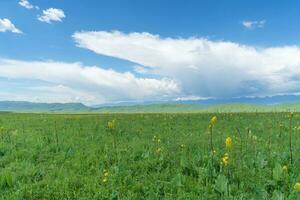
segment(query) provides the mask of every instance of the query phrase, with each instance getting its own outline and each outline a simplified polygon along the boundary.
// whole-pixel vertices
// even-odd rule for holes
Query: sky
[[[79,102],[89,105],[94,105],[118,102],[131,102],[192,100],[212,98],[257,97],[287,94],[300,95],[300,90],[300,1],[260,0],[243,1],[237,0],[224,1],[218,0],[153,0],[149,1],[133,0],[91,0],[87,1],[73,0],[0,0],[0,100],[6,100],[40,102]]]

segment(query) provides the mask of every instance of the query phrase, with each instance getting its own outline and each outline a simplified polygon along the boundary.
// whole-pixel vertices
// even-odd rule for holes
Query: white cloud
[[[0,99],[16,100],[16,93],[25,100],[32,97],[31,101],[56,102],[83,102],[89,104],[101,103],[115,101],[145,100],[159,98],[168,98],[172,97],[180,91],[179,87],[175,81],[168,79],[139,78],[135,76],[130,72],[120,73],[110,69],[105,69],[94,66],[84,66],[79,63],[69,63],[49,61],[41,62],[43,61],[20,61],[16,60],[0,59],[0,78],[6,78],[13,81],[20,80],[28,80],[32,85],[28,86],[17,92],[12,88],[6,94],[0,93]]]
[[[21,31],[15,27],[15,26],[9,19],[3,18],[5,19],[0,19],[0,32],[5,32],[9,31],[15,33],[19,33],[19,34],[23,32]]]
[[[294,93],[300,91],[300,48],[297,46],[286,46],[263,48],[238,44],[238,43],[223,41],[213,41],[202,38],[161,38],[160,36],[147,33],[131,33],[127,34],[116,31],[111,32],[101,31],[97,32],[76,32],[73,37],[79,47],[88,49],[96,53],[130,61],[142,66],[146,66],[147,70],[141,71],[152,76],[166,77],[176,81],[181,87],[181,96],[214,97],[227,97],[272,95],[283,93]]]
[[[243,21],[242,24],[245,28],[249,29],[262,28],[264,27],[266,22],[265,20],[260,20],[262,21]]]
[[[177,101],[190,101],[203,100],[212,99],[210,98],[205,98],[197,96],[185,96],[181,97],[178,97],[174,100]]]
[[[46,10],[41,11],[43,12],[43,15],[38,17],[38,20],[43,22],[50,23],[53,21],[57,21],[61,22],[63,18],[65,18],[66,17],[63,10],[54,8],[50,8]]]
[[[31,9],[36,8],[34,9],[39,9],[39,7],[37,6],[32,5],[28,0],[20,0],[18,3],[19,5],[27,9]]]
[[[88,93],[87,93],[80,91],[75,90],[66,86],[60,85],[54,85],[52,86],[40,86],[26,87],[21,90],[16,91],[12,92],[7,92],[0,91],[0,101],[12,100],[15,101],[21,101],[40,102],[55,103],[60,102],[58,103],[80,102],[90,103],[99,100],[92,96]],[[13,86],[10,87],[13,88]],[[13,81],[15,80],[10,80]]]

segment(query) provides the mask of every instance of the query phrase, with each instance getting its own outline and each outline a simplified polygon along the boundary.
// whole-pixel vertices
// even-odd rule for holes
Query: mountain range
[[[130,102],[87,106],[81,103],[38,103],[22,101],[0,101],[0,111],[17,112],[67,112],[71,113],[76,112],[118,112],[249,112],[260,111],[264,112],[271,111],[300,111],[300,96],[294,95],[279,95],[281,96],[259,97],[226,98],[212,99],[190,100],[182,100],[163,102]]]

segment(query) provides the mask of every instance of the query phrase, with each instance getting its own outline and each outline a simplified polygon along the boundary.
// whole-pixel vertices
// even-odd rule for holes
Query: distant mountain
[[[91,110],[92,109],[88,107],[83,104],[79,103],[35,103],[23,101],[0,101],[0,111],[24,112],[83,112],[87,112]]]
[[[148,101],[144,102],[140,101],[134,102],[130,101],[126,102],[120,102],[110,103],[91,106],[94,108],[113,107],[134,106],[143,106],[147,105],[164,104],[162,105],[171,104],[186,104],[207,105],[217,105],[221,104],[242,103],[259,104],[266,105],[287,104],[296,103],[300,102],[300,95],[277,95],[277,96],[255,97],[247,97],[225,98],[213,98],[194,100],[182,100],[160,101]]]
[[[249,103],[253,104],[272,105],[281,104],[300,103],[300,95],[278,95],[276,96],[256,97],[249,97],[229,98],[207,99],[195,100],[177,101],[178,103],[185,104],[192,104],[211,105],[221,104],[234,103]]]
[[[205,109],[208,106],[197,105],[179,104],[169,103],[161,104],[156,103],[156,104],[135,105],[121,106],[109,106],[97,108],[95,110],[96,112],[100,112],[104,113],[108,112],[119,113],[127,113],[125,112],[134,113],[141,113],[146,112],[144,113],[149,113],[174,112],[199,112]]]
[[[300,112],[300,104],[286,104],[268,105],[245,103],[230,103],[209,105],[189,104],[175,104],[169,103],[171,104],[158,104],[146,105],[124,106],[117,106],[105,107],[99,108],[94,110],[94,112],[107,113],[200,113],[207,113],[228,112],[290,112],[288,111]]]
[[[263,98],[257,97],[250,98],[252,97],[221,99],[211,99],[201,100],[158,102],[133,102],[101,105],[90,107],[80,103],[36,103],[21,101],[0,101],[0,111],[23,112],[90,112],[101,113],[112,112],[116,113],[119,112],[124,113],[128,112],[132,113],[151,112],[220,112],[254,112],[258,111],[260,112],[283,111],[300,111],[300,96],[292,95],[280,95],[282,96],[264,97]]]

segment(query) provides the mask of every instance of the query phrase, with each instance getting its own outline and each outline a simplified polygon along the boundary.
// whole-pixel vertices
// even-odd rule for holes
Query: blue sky
[[[80,102],[91,104],[125,101],[142,101],[209,98],[251,96],[262,96],[284,94],[298,94],[300,77],[300,60],[299,37],[300,1],[212,1],[196,1],[154,0],[150,1],[130,0],[89,1],[35,0],[1,0],[0,5],[0,87],[5,89],[0,92],[0,100],[20,100],[50,102]]]

